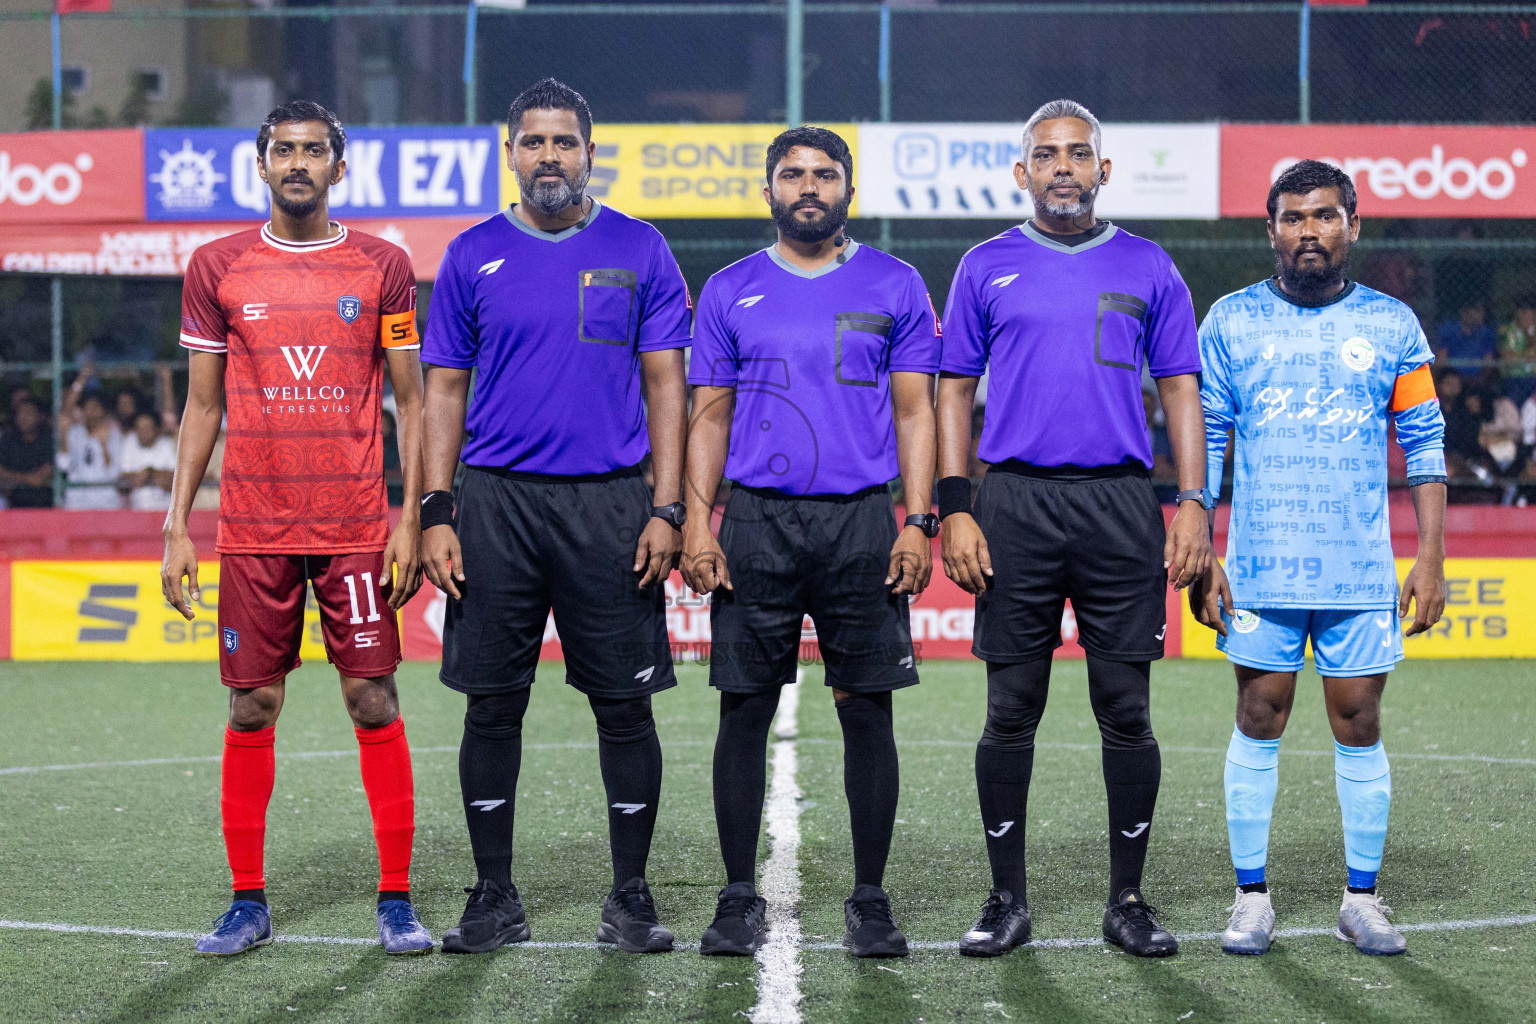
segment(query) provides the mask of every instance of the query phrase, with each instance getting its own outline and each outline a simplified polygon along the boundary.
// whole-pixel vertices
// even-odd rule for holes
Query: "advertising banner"
[[[167,604],[161,592],[159,563],[151,561],[18,561],[9,565],[12,592],[11,611],[12,657],[18,660],[161,661],[217,661],[219,646],[217,619],[219,563],[211,559],[199,563],[200,600],[194,603],[195,619],[189,622]],[[301,658],[325,660],[317,608],[312,593],[307,598]]]
[[[143,133],[132,130],[91,130],[0,134],[0,225],[77,223],[94,221],[138,222],[144,220]]]
[[[1002,218],[1022,220],[1032,214],[1032,204],[1014,180],[1014,167],[1022,153],[1022,125],[1015,123],[978,124],[866,123],[859,126],[859,158],[854,168],[862,217],[919,218]],[[1107,218],[1154,219],[1214,219],[1218,216],[1220,131],[1216,124],[1103,124],[1103,155],[1112,161],[1110,178],[1098,195],[1095,211]]]
[[[1444,564],[1447,581],[1447,604],[1441,620],[1427,632],[1405,640],[1407,658],[1536,658],[1536,631],[1519,624],[1536,621],[1536,559],[1508,558],[1448,558]],[[1201,658],[1224,658],[1215,648],[1215,633],[1196,622],[1185,604],[1183,611],[1183,656]],[[1411,559],[1397,559],[1396,566],[1400,583],[1413,564]]]
[[[256,226],[248,222],[169,222],[149,224],[59,224],[46,227],[0,225],[0,272],[181,277],[195,248],[217,238]],[[471,217],[429,218],[401,218],[397,220],[354,219],[341,217],[349,227],[382,237],[401,246],[410,255],[418,281],[433,280],[449,240],[477,221]]]
[[[1282,170],[1301,159],[1319,159],[1339,166],[1351,176],[1358,192],[1358,212],[1365,217],[1536,217],[1536,167],[1527,166],[1536,150],[1536,126],[1258,125],[1223,125],[1221,143],[1221,217],[1265,216],[1268,188]]]
[[[642,218],[766,218],[769,212],[760,192],[766,181],[766,147],[785,127],[781,124],[598,124],[592,134],[597,149],[587,193],[625,213]],[[859,172],[858,125],[834,124],[823,126],[840,134],[853,150],[856,181]],[[518,201],[516,177],[501,161],[501,206]],[[862,216],[857,197],[849,215]],[[506,125],[500,126],[501,138],[506,139]]]
[[[360,128],[348,133],[344,156],[348,167],[344,179],[330,190],[330,209],[337,220],[353,216],[393,218],[489,215],[499,209],[497,133],[495,126],[420,126],[397,128]],[[254,133],[248,129],[148,129],[144,134],[141,189],[146,217],[149,221],[262,220],[269,216],[270,190],[260,179]]]

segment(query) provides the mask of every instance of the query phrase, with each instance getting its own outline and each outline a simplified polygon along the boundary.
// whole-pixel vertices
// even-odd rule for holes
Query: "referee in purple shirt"
[[[1026,123],[1016,181],[1033,199],[1035,218],[973,248],[961,260],[947,301],[938,402],[938,499],[945,572],[977,599],[973,653],[987,663],[988,714],[976,756],[976,778],[994,885],[977,924],[960,938],[962,954],[998,956],[1031,938],[1025,871],[1025,819],[1036,728],[1045,707],[1053,650],[1058,647],[1065,600],[1071,599],[1087,661],[1090,699],[1101,732],[1110,836],[1110,890],[1102,928],[1106,940],[1138,956],[1171,956],[1178,941],[1159,925],[1139,889],[1162,766],[1149,715],[1150,662],[1163,656],[1166,586],[1186,587],[1205,571],[1213,558],[1207,530],[1203,417],[1199,397],[1200,359],[1191,296],[1169,257],[1157,245],[1094,218],[1094,197],[1110,181],[1111,161],[1102,157],[1100,124],[1085,107],[1068,99],[1042,106]],[[1179,478],[1179,511],[1169,532],[1150,483],[1152,455],[1141,393],[1143,364],[1155,379],[1166,414]],[[977,379],[990,367],[989,393],[978,456],[990,466],[973,504],[966,472]]]
[[[520,202],[459,234],[448,246],[433,290],[423,350],[425,364],[423,562],[430,580],[447,594],[440,680],[468,697],[458,773],[478,878],[459,925],[444,934],[444,952],[481,953],[530,936],[510,870],[523,719],[551,609],[564,648],[566,681],[587,696],[596,720],[614,885],[603,905],[596,938],[635,953],[671,950],[674,937],[658,921],[645,874],[661,785],[662,761],[650,696],[675,684],[665,619],[663,584],[681,549],[681,483],[686,421],[684,362],[690,313],[685,280],[658,230],[584,195],[594,153],[589,105],[575,90],[548,78],[518,95],[509,112],[508,164],[519,180]],[[647,488],[639,466],[650,452],[655,486]],[[459,460],[466,466],[457,496],[450,492]]]
[[[695,389],[688,447],[684,577],[698,593],[712,593],[710,683],[720,691],[720,723],[714,757],[714,805],[727,883],[700,948],[705,955],[752,955],[765,935],[765,905],[755,888],[756,858],[764,797],[766,737],[784,684],[794,683],[803,617],[812,616],[843,736],[845,786],[852,836],[854,886],[845,904],[845,948],[859,957],[905,956],[909,950],[882,885],[900,791],[891,691],[918,683],[907,602],[928,584],[937,519],[929,509],[935,462],[933,379],[941,358],[935,318],[922,279],[911,265],[849,238],[843,230],[852,196],[852,157],[842,137],[808,125],[783,132],[767,147],[765,196],[777,225],[777,243],[712,275],[699,296],[689,377]],[[710,513],[723,474],[733,481],[717,540],[710,532]],[[898,530],[887,484],[900,474],[911,514]]]

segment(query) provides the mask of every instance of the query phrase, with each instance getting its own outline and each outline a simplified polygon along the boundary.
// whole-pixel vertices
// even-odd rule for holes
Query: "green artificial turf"
[[[108,762],[92,768],[0,773],[0,920],[199,933],[228,905],[228,885],[218,821],[218,764],[225,695],[211,666],[0,663],[0,768]],[[491,956],[390,959],[372,946],[279,943],[226,962],[194,958],[189,939],[0,929],[0,1021],[739,1021],[756,1001],[756,964],[680,953],[640,958],[608,950],[507,948]],[[903,962],[854,962],[838,949],[804,950],[801,1013],[806,1021],[1518,1021],[1536,1018],[1536,926],[1410,933],[1407,957],[1368,959],[1329,935],[1280,939],[1265,958],[1223,957],[1214,941],[1188,941],[1174,960],[1147,963],[1101,947],[1023,949],[997,961],[967,961],[950,949],[920,949]],[[1536,914],[1536,748],[1536,662],[1418,662],[1394,672],[1387,691],[1382,731],[1394,769],[1394,803],[1381,889],[1403,924]],[[278,772],[267,837],[267,887],[278,935],[370,937],[376,865],[353,739],[330,668],[321,663],[296,672],[278,731]],[[904,788],[887,881],[902,927],[914,942],[953,942],[972,922],[989,885],[971,767],[985,699],[978,663],[926,663],[923,684],[895,696]],[[526,726],[514,869],[536,942],[591,942],[609,880],[604,807],[591,714],[554,664],[542,669]],[[1154,667],[1154,724],[1163,748],[1164,776],[1144,889],[1175,934],[1219,931],[1232,896],[1221,792],[1222,755],[1231,729],[1233,686],[1225,663],[1167,661]],[[1037,939],[1096,937],[1107,884],[1107,841],[1097,742],[1081,663],[1061,662],[1039,740],[1029,812],[1030,892]],[[698,942],[722,880],[709,789],[716,703],[699,666],[685,666],[678,687],[655,699],[667,770],[650,876],[662,917],[683,942]],[[1284,744],[1269,870],[1281,929],[1332,927],[1344,878],[1329,736],[1316,676],[1307,672]],[[456,922],[473,871],[458,793],[456,758],[463,699],[439,686],[432,666],[402,666],[401,700],[415,757],[418,825],[412,883],[421,917],[435,936]],[[851,874],[838,723],[818,667],[808,666],[799,716],[801,930],[807,943],[837,943]]]

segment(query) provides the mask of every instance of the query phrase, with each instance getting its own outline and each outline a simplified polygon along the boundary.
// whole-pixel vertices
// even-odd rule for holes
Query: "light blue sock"
[[[1267,740],[1252,739],[1234,727],[1226,758],[1224,777],[1226,812],[1231,856],[1239,885],[1264,883],[1271,818],[1278,785],[1278,759],[1279,739]]]
[[[1391,798],[1391,780],[1389,762],[1380,741],[1370,747],[1352,747],[1335,743],[1336,790],[1342,813],[1349,887],[1362,889],[1373,889],[1382,862]]]

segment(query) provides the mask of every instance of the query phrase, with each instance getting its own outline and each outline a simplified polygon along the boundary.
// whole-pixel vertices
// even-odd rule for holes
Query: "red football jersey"
[[[186,348],[225,354],[226,446],[220,482],[220,517],[216,547],[220,553],[336,554],[383,550],[388,534],[381,428],[383,348],[419,348],[415,319],[415,280],[407,254],[391,242],[342,227],[337,237],[307,244],[278,240],[265,225],[204,244],[193,254],[184,281],[180,342]]]

